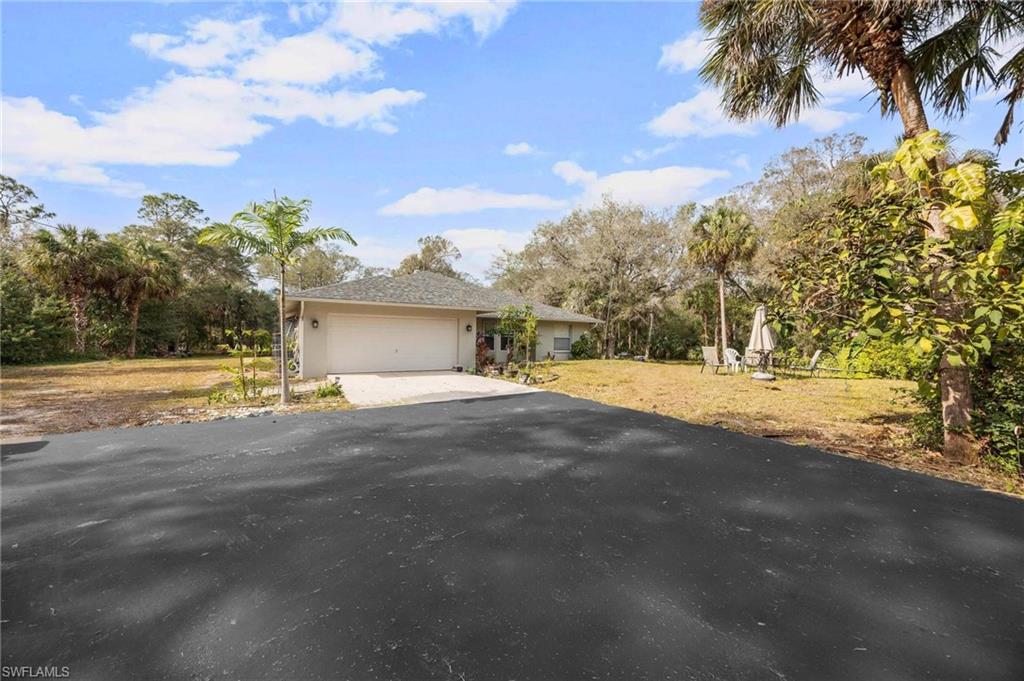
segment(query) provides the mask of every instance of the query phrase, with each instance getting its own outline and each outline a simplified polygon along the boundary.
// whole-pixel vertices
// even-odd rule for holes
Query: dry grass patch
[[[876,379],[810,378],[788,378],[769,383],[751,380],[749,374],[716,375],[693,364],[592,360],[557,363],[558,380],[544,385],[545,389],[624,407],[667,415],[694,423],[717,425],[736,431],[820,447],[824,449],[999,490],[1021,494],[1024,488],[1019,481],[983,466],[965,468],[947,464],[941,456],[912,446],[908,423],[917,410],[901,392],[915,387],[912,382]]]
[[[0,398],[3,416],[1,435],[6,438],[147,424],[159,421],[202,420],[226,412],[227,408],[208,408],[207,397],[213,389],[226,389],[230,384],[229,376],[220,368],[231,360],[226,357],[201,357],[181,359],[157,359],[111,360],[10,367],[3,367],[0,373]],[[294,411],[346,408],[347,404],[342,398],[323,405],[306,399],[287,410]]]

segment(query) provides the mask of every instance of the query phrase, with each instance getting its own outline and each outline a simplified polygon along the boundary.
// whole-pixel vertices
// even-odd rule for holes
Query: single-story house
[[[376,276],[289,293],[287,314],[296,326],[300,378],[318,378],[329,374],[474,368],[478,333],[483,336],[497,363],[507,359],[508,341],[497,330],[501,307],[529,303],[538,319],[536,358],[569,359],[571,344],[600,321],[592,317],[524,299],[512,294],[429,272],[418,272],[402,276]]]

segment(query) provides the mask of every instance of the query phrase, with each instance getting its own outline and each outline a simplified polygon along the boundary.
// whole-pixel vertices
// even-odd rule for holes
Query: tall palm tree
[[[724,205],[717,205],[705,211],[696,222],[688,247],[689,256],[696,264],[709,270],[714,274],[718,285],[719,313],[722,346],[721,359],[725,362],[725,350],[729,344],[725,299],[725,283],[730,274],[738,264],[749,262],[755,254],[758,247],[756,229],[746,213]]]
[[[1013,106],[1024,93],[1024,48],[1009,56],[1000,68],[999,61],[1007,56],[996,50],[1024,33],[1024,5],[1017,0],[942,0],[801,0],[704,0],[701,10],[701,23],[712,36],[712,50],[701,70],[702,77],[721,88],[726,111],[738,120],[768,115],[780,126],[798,118],[801,110],[820,101],[813,75],[844,76],[863,70],[874,83],[884,115],[899,113],[907,138],[926,132],[929,128],[924,106],[925,100],[945,116],[963,115],[969,96],[982,88],[1007,88],[1008,120],[1001,131],[1009,132]]]
[[[1024,48],[1008,56],[997,51],[1024,33],[1024,4],[1017,0],[725,0],[704,0],[701,10],[701,24],[712,36],[712,50],[701,70],[702,77],[721,88],[726,113],[741,120],[768,114],[779,127],[798,118],[801,110],[820,101],[813,77],[817,71],[829,76],[844,76],[863,70],[873,81],[884,116],[898,111],[907,139],[929,131],[925,100],[944,116],[963,115],[969,96],[982,88],[1006,89],[1007,114],[996,136],[996,144],[1004,144],[1012,127],[1014,106],[1024,97]],[[970,434],[972,402],[969,369],[963,365],[954,366],[944,355],[940,362],[939,376],[945,436],[944,455],[957,461],[972,462],[977,460],[977,444]],[[947,241],[950,229],[940,218],[941,206],[933,205],[923,211],[930,237]],[[937,170],[942,159],[935,159],[932,170]],[[941,276],[941,264],[934,274]]]
[[[289,403],[287,348],[285,313],[286,296],[285,281],[287,267],[294,263],[300,249],[323,241],[339,239],[356,246],[355,241],[347,231],[339,227],[316,227],[305,230],[301,229],[307,221],[311,203],[309,199],[296,200],[276,197],[262,203],[252,203],[248,209],[236,213],[228,223],[216,223],[201,231],[198,243],[214,244],[223,243],[232,245],[241,252],[257,256],[265,256],[273,260],[279,269],[278,316],[281,351],[281,404]]]
[[[95,230],[86,228],[80,231],[74,225],[58,225],[54,230],[40,229],[32,235],[23,255],[26,268],[40,281],[63,294],[71,307],[73,319],[75,352],[81,354],[86,351],[86,334],[89,324],[87,304],[95,291],[112,280],[116,267],[116,253],[112,243],[103,240]]]
[[[119,271],[114,290],[128,310],[131,331],[127,354],[130,359],[136,357],[137,333],[141,304],[148,299],[165,299],[174,295],[179,289],[182,282],[178,266],[166,248],[160,244],[137,236],[123,244],[119,265]]]

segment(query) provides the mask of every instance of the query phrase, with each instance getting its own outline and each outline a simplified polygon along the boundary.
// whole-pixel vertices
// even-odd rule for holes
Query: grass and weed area
[[[165,422],[214,418],[221,412],[244,405],[211,406],[208,399],[212,392],[230,388],[231,378],[222,368],[232,360],[223,356],[205,357],[91,361],[5,367],[0,372],[0,399],[2,403],[2,436],[8,438]],[[324,395],[322,400],[311,393],[299,395],[288,411],[349,408],[342,395]],[[274,406],[274,397],[261,400],[268,406]]]
[[[616,359],[560,362],[555,367],[558,378],[543,388],[608,404],[657,413],[700,424],[715,425],[737,431],[808,445],[1020,495],[1024,490],[1020,479],[983,466],[961,467],[948,464],[939,454],[916,447],[910,438],[909,420],[918,412],[905,394],[914,388],[913,382],[878,379],[783,377],[773,382],[753,381],[749,374],[716,374],[706,369],[702,375],[700,364],[620,361]]]

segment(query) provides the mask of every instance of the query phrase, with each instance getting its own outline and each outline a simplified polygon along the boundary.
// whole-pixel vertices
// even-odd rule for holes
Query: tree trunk
[[[910,138],[926,132],[929,128],[927,117],[912,68],[907,63],[903,63],[896,70],[892,77],[890,86],[895,104],[899,112],[904,128],[905,138]]]
[[[72,309],[74,333],[74,349],[77,354],[84,354],[86,349],[85,338],[88,322],[86,307],[87,300],[85,295],[80,292],[73,292],[70,301]]]
[[[140,314],[141,299],[137,299],[132,302],[130,306],[130,337],[127,352],[127,357],[131,359],[136,357],[136,350],[138,323]]]
[[[610,359],[614,358],[615,346],[615,335],[611,321],[611,292],[609,291],[606,304],[605,323],[605,344],[604,359]]]
[[[652,310],[649,314],[649,321],[645,354],[644,353],[645,360],[649,360],[651,355],[651,350],[654,319],[654,313]]]
[[[718,275],[719,308],[721,333],[721,340],[720,361],[724,362],[726,358],[726,353],[725,351],[728,346],[729,341],[726,314],[725,289],[725,278],[723,273]]]
[[[280,355],[281,378],[280,383],[281,390],[280,395],[280,404],[286,405],[290,402],[289,387],[287,342],[286,333],[285,306],[285,267],[282,263],[280,267],[279,297],[279,311]]]
[[[945,353],[940,360],[939,377],[944,433],[944,444],[943,453],[946,458],[961,463],[972,464],[978,461],[979,445],[970,431],[971,411],[973,407],[969,369],[965,366],[951,366]],[[902,120],[905,138],[910,138],[928,131],[929,126],[920,93],[911,67],[903,62],[892,76],[891,87],[893,98]],[[950,235],[948,226],[941,220],[941,206],[933,205],[925,209],[925,218],[928,224],[928,237],[947,241]],[[937,300],[952,320],[956,321],[955,300]],[[936,283],[944,267],[939,264],[933,274]],[[940,164],[933,162],[933,171],[937,171]]]

